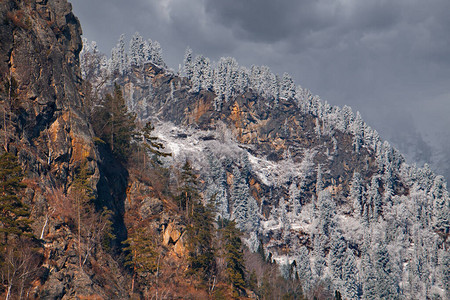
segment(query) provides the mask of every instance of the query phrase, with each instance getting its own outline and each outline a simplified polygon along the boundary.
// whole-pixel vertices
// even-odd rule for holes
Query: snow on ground
[[[183,161],[187,157],[196,168],[201,168],[205,166],[207,161],[205,157],[206,150],[210,150],[216,154],[239,158],[240,155],[244,150],[240,148],[238,143],[232,139],[230,134],[224,133],[224,129],[220,127],[216,131],[194,129],[186,127],[176,126],[169,122],[161,122],[156,124],[154,133],[162,142],[168,151],[170,151],[173,155],[172,159],[177,162]]]
[[[173,154],[171,159],[177,162],[181,162],[187,158],[191,161],[196,168],[201,168],[206,166],[205,152],[209,149],[218,156],[225,156],[237,160],[241,159],[243,152],[247,155],[253,172],[262,183],[268,186],[282,186],[293,179],[297,179],[301,184],[312,171],[314,166],[313,159],[316,153],[315,151],[305,150],[303,158],[300,162],[295,162],[291,157],[278,162],[271,161],[263,157],[259,157],[250,153],[235,140],[230,130],[224,126],[217,126],[217,130],[209,130],[207,131],[177,126],[169,122],[161,122],[156,124],[154,133],[162,142],[165,146],[167,150]]]
[[[314,165],[313,160],[315,152],[311,151],[305,151],[304,157],[301,162],[295,162],[290,158],[276,162],[255,156],[250,153],[248,154],[249,160],[252,166],[252,169],[258,177],[259,180],[268,186],[281,186],[295,178],[300,180],[301,183],[310,173]]]

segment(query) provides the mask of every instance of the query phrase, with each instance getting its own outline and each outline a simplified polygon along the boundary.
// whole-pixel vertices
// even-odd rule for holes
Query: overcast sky
[[[430,140],[438,147],[450,146],[450,29],[450,0],[442,0],[227,0],[72,0],[74,11],[81,21],[84,37],[97,42],[101,51],[109,54],[111,48],[115,45],[120,34],[125,33],[128,39],[137,31],[144,37],[159,41],[163,49],[163,55],[168,65],[176,70],[182,61],[186,47],[190,46],[195,53],[204,55],[215,61],[222,56],[233,56],[242,65],[267,65],[276,73],[289,72],[296,82],[332,104],[342,106],[346,104],[359,111],[367,122],[393,143],[405,136],[416,137],[419,132],[426,141]]]

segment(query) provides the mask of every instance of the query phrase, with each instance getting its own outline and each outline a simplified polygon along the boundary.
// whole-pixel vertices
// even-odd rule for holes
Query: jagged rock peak
[[[56,1],[10,1],[0,2],[0,16],[2,24],[0,31],[0,70],[2,85],[0,92],[1,105],[6,113],[1,117],[7,119],[2,124],[0,135],[5,149],[18,149],[21,161],[26,162],[27,170],[37,176],[50,172],[64,181],[70,174],[70,165],[86,157],[91,161],[97,160],[92,141],[91,132],[84,116],[83,99],[81,91],[82,80],[79,65],[79,54],[82,48],[81,37],[81,27],[77,18],[73,15],[71,4],[64,0]],[[90,168],[95,169],[92,163]]]

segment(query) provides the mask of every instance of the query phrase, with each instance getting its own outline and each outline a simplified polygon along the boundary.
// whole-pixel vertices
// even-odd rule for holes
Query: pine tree
[[[345,105],[344,105],[341,110],[339,114],[338,121],[339,124],[337,128],[343,132],[348,132],[350,127],[350,124],[352,124],[354,120],[354,115],[352,110],[349,106]]]
[[[225,260],[227,264],[226,270],[228,277],[228,279],[233,288],[233,297],[237,297],[245,291],[246,284],[245,283],[245,271],[244,258],[242,248],[241,234],[239,230],[238,230],[234,221],[229,221],[223,229],[223,236],[225,240]]]
[[[171,153],[160,151],[165,149],[164,145],[160,142],[159,142],[157,137],[153,136],[152,131],[153,133],[154,127],[150,122],[151,121],[147,122],[143,129],[135,136],[138,141],[141,142],[145,150],[157,157],[155,158],[162,157],[166,157],[171,156]]]
[[[374,259],[375,257],[374,266],[376,274],[376,284],[375,291],[378,297],[382,299],[387,299],[393,298],[393,299],[397,298],[398,292],[398,284],[397,284],[392,264],[390,260],[390,256],[388,250],[384,244],[379,244],[375,252]]]
[[[320,279],[324,274],[324,271],[326,266],[325,255],[326,237],[323,235],[316,235],[314,238],[314,258],[315,256],[314,265],[314,272],[316,276]]]
[[[330,192],[327,190],[323,190],[325,191],[320,192],[318,197],[319,219],[319,232],[329,237],[333,228],[335,227],[335,221],[334,219],[336,206],[333,200],[332,200]]]
[[[443,176],[436,176],[432,187],[430,191],[433,201],[432,220],[432,224],[434,228],[438,231],[444,236],[448,235],[450,231],[450,205],[449,201],[450,198],[447,189],[445,180]]]
[[[289,74],[285,73],[284,72],[281,83],[281,87],[280,96],[286,99],[291,99],[295,97],[295,85],[293,80]]]
[[[359,292],[358,289],[357,273],[358,271],[356,264],[354,254],[348,247],[344,256],[342,268],[343,291],[345,298],[352,299],[358,299]]]
[[[146,40],[148,41],[144,41],[143,49],[144,61],[143,61],[144,63],[151,62],[153,61],[152,54],[153,56],[152,49],[152,45],[153,43],[151,39]]]
[[[98,81],[102,77],[106,77],[106,68],[107,70],[106,56],[102,54],[98,51],[97,45],[94,41],[89,44],[87,40],[83,38],[83,48],[80,54],[80,66],[82,73],[83,79],[91,84]]]
[[[269,70],[269,76],[267,80],[267,84],[266,91],[267,97],[273,101],[273,107],[275,107],[278,105],[280,94],[280,80],[278,76],[279,75],[272,74]]]
[[[207,205],[206,208],[200,201],[196,201],[192,204],[193,208],[189,220],[190,222],[187,228],[188,239],[187,243],[188,255],[188,259],[190,266],[190,272],[199,275],[205,282],[215,273],[215,252],[213,246],[213,240],[215,231],[213,209],[212,204]]]
[[[38,271],[41,261],[41,256],[36,250],[38,244],[32,233],[30,226],[31,222],[29,209],[27,205],[23,204],[20,197],[26,186],[22,183],[23,177],[22,169],[16,156],[10,153],[6,152],[0,155],[0,233],[4,233],[4,238],[0,242],[0,272],[1,280],[0,285],[2,290],[6,292],[5,299],[10,299],[15,292],[15,298],[20,299],[24,298],[24,292],[31,281]]]
[[[350,193],[350,197],[353,204],[354,211],[354,215],[356,216],[360,216],[362,215],[363,205],[364,205],[363,200],[364,202],[363,195],[363,188],[361,175],[357,172],[354,172],[353,177],[351,182]]]
[[[129,62],[131,66],[133,66],[137,67],[141,66],[144,61],[144,41],[141,35],[137,32],[132,36],[132,37],[130,41],[129,48]]]
[[[233,207],[232,216],[233,220],[235,220],[236,224],[240,229],[245,231],[247,228],[250,213],[249,210],[249,200],[250,196],[249,192],[249,188],[244,177],[236,166],[233,171],[234,176],[231,194],[232,206]]]
[[[30,225],[31,222],[29,218],[30,214],[28,206],[22,203],[19,197],[20,193],[27,187],[22,183],[23,177],[22,169],[17,159],[17,157],[10,153],[6,152],[0,156],[0,232],[4,234],[4,242],[8,243],[8,235],[23,236],[21,235],[32,236]]]
[[[333,277],[338,281],[343,280],[343,266],[345,258],[346,245],[342,237],[338,236],[338,231],[332,237],[331,241],[330,254],[329,252],[330,258],[330,268],[332,272]]]
[[[94,198],[93,190],[90,186],[89,179],[92,174],[89,174],[86,161],[81,166],[77,168],[75,176],[71,188],[70,193],[72,197],[75,201],[75,206],[77,215],[76,218],[78,247],[79,265],[80,269],[82,266],[82,247],[81,242],[82,232],[82,221],[84,221],[84,216],[89,213],[91,208],[90,203]]]
[[[111,251],[112,243],[112,242],[116,237],[116,235],[112,232],[114,232],[113,223],[113,212],[106,207],[103,207],[103,209],[100,215],[100,221],[102,226],[101,230],[102,229],[100,238],[100,242],[104,251]]]
[[[220,161],[211,151],[207,153],[209,164],[211,177],[208,184],[207,191],[207,197],[210,199],[215,199],[216,209],[217,216],[226,219],[230,218],[229,210],[227,193],[227,189],[226,172],[222,165]]]
[[[242,67],[240,67],[238,71],[236,86],[237,84],[237,91],[240,93],[244,93],[248,88],[250,83],[250,79],[248,74],[248,70],[246,68]]]
[[[152,59],[152,63],[162,68],[166,68],[166,65],[163,59],[162,54],[162,49],[160,43],[157,41],[153,41],[152,44],[152,56],[151,54]]]
[[[104,142],[108,143],[112,151],[118,159],[126,161],[130,153],[130,147],[136,125],[135,124],[135,116],[127,111],[127,108],[120,87],[115,83],[113,94],[114,95],[108,94],[104,97],[103,105],[94,111],[94,131]]]
[[[125,36],[126,35],[122,34],[119,39],[118,44],[112,49],[111,54],[111,60],[110,69],[111,73],[117,72],[120,74],[124,74],[126,71],[128,67],[128,59],[127,54],[125,50]]]
[[[126,261],[125,265],[130,266],[133,271],[133,277],[132,281],[131,292],[133,292],[134,288],[134,284],[136,275],[144,277],[148,274],[154,273],[157,269],[158,266],[157,261],[158,257],[158,253],[155,248],[155,244],[152,233],[146,228],[141,228],[138,230],[136,230],[130,234],[128,238],[122,243],[127,246],[123,250],[128,253],[126,257]]]
[[[323,190],[324,186],[324,185],[322,177],[321,165],[319,164],[317,168],[316,183],[316,195],[320,195],[318,194]]]
[[[364,129],[364,124],[361,116],[359,112],[356,113],[356,117],[355,119],[351,125],[351,129],[353,134],[353,139],[352,144],[354,148],[354,151],[358,154],[363,143],[364,137],[363,139]]]
[[[312,274],[310,260],[308,250],[305,246],[303,246],[299,249],[298,254],[296,259],[297,265],[296,270],[298,276],[304,287],[306,291],[310,289],[310,287],[312,280]]]
[[[183,164],[181,176],[182,184],[178,198],[179,208],[185,210],[186,215],[187,219],[192,213],[188,212],[193,210],[193,204],[198,201],[199,195],[196,176],[193,172],[192,166],[188,160],[186,160],[184,166]]]
[[[375,300],[380,299],[378,294],[377,287],[377,274],[375,269],[372,263],[372,260],[368,252],[362,255],[362,266],[364,274],[363,279],[363,299],[371,300]]]
[[[443,250],[441,255],[440,262],[440,271],[442,278],[442,282],[443,288],[445,292],[445,296],[449,299],[450,299],[450,253],[447,249],[447,251]]]
[[[189,80],[191,80],[193,75],[193,66],[192,49],[188,47],[187,48],[185,52],[184,61],[183,63],[184,65],[183,69],[186,76]]]
[[[117,47],[115,47],[111,49],[111,58],[109,62],[109,73],[111,74],[115,74],[119,72],[120,66],[119,52]]]
[[[197,55],[193,63],[193,67],[192,70],[193,72],[191,80],[192,82],[192,86],[191,91],[195,93],[199,93],[201,89],[209,90],[212,86],[212,73],[209,59],[201,55]]]
[[[289,202],[292,206],[292,211],[294,215],[294,218],[298,216],[301,210],[301,200],[300,191],[295,181],[293,181],[289,187]]]
[[[215,100],[215,109],[219,111],[221,110],[222,104],[223,101],[227,102],[234,96],[238,89],[238,64],[234,58],[226,57],[227,58],[222,57],[219,61],[214,71],[214,76],[213,85],[214,91],[217,96]],[[245,80],[244,78],[241,79]]]
[[[287,203],[285,201],[283,197],[279,200],[279,212],[278,221],[281,226],[282,232],[282,236],[285,241],[288,241],[290,237],[290,229],[291,229],[290,225],[291,225],[287,215],[288,211]]]
[[[382,211],[382,198],[379,191],[379,177],[377,176],[373,176],[369,187],[367,193],[367,202],[366,206],[367,214],[371,220],[377,220],[380,215]]]
[[[393,173],[392,164],[388,163],[390,164],[385,165],[385,168],[383,176],[383,185],[384,189],[383,198],[383,202],[384,204],[392,202],[392,198],[394,194],[394,177]]]

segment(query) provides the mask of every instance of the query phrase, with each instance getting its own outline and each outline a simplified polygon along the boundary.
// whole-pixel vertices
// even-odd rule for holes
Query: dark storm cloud
[[[303,1],[282,0],[278,1],[268,0],[250,0],[246,1],[234,0],[229,1],[213,0],[206,0],[205,7],[207,12],[216,18],[217,23],[232,28],[236,38],[265,43],[285,41],[289,43],[296,42],[305,42],[309,39],[312,44],[320,43],[324,44],[322,40],[331,40],[335,42],[340,38],[357,33],[383,30],[392,26],[399,21],[400,17],[399,11],[400,7],[390,1],[379,1],[372,4],[364,2],[347,3],[333,0]],[[321,40],[315,42],[314,37]]]
[[[137,30],[146,38],[158,40],[162,45],[166,62],[175,69],[181,63],[186,46],[192,47],[194,51],[216,60],[221,56],[234,56],[241,65],[266,64],[278,73],[288,72],[302,85],[331,103],[341,106],[347,104],[360,111],[373,127],[379,128],[384,137],[394,136],[394,130],[407,130],[425,132],[442,131],[450,125],[449,118],[443,118],[442,111],[448,111],[450,106],[450,17],[450,0],[313,0],[137,0],[133,1],[113,0],[74,0],[75,13],[79,16],[86,38],[97,41],[101,49],[108,54],[122,32],[129,38]],[[430,119],[441,119],[440,126],[439,130],[431,127]],[[450,140],[448,131],[442,138]]]
[[[327,27],[331,25],[335,16],[333,9],[322,9],[318,2],[306,1],[296,1],[282,0],[278,1],[264,0],[253,0],[245,1],[233,0],[229,1],[211,0],[206,0],[205,5],[206,11],[216,18],[218,22],[225,26],[232,28],[237,38],[259,42],[276,42],[296,36],[301,36],[311,30],[319,30]]]
[[[76,12],[82,20],[83,27],[86,35],[109,47],[113,45],[121,33],[132,34],[136,31],[160,41],[165,49],[164,40],[169,46],[183,43],[208,56],[229,55],[245,50],[262,51],[268,55],[283,52],[320,58],[321,53],[312,52],[322,50],[327,53],[327,57],[336,55],[341,59],[350,60],[356,56],[364,59],[367,55],[395,57],[399,51],[405,59],[414,58],[448,64],[450,44],[449,39],[450,18],[447,17],[450,5],[448,0],[414,1],[393,1],[319,0],[315,1],[269,0],[140,0],[136,1],[104,0],[81,0],[74,2]],[[259,59],[263,63],[270,59],[263,56]],[[343,57],[347,52],[350,57]],[[168,57],[169,63],[174,58]]]

